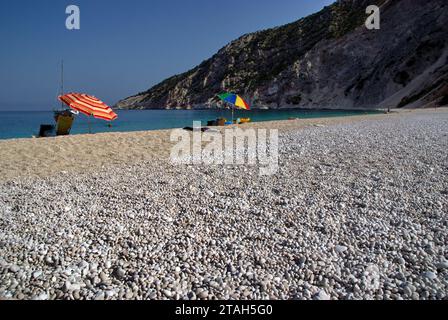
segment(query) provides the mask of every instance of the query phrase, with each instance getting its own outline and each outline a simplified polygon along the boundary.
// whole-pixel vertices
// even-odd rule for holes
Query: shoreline
[[[335,109],[329,108],[318,108],[320,109],[312,108],[295,108],[291,107],[289,108],[279,108],[275,109],[269,108],[253,108],[249,111],[344,111],[348,112],[349,111],[372,112],[376,111],[380,112],[388,110],[383,108],[348,108],[344,109],[334,108]],[[113,109],[119,111],[218,111],[223,110],[220,108],[182,108],[176,109],[178,108],[170,109],[122,109],[114,107]]]
[[[265,124],[269,126],[274,123],[281,125],[294,121],[302,121],[309,122],[321,120],[326,121],[333,119],[342,119],[362,117],[387,115],[386,113],[381,110],[336,110],[339,111],[360,111],[360,114],[346,115],[340,116],[304,118],[291,119],[273,120],[264,120],[256,121],[238,125],[246,127],[255,126],[259,124]],[[71,137],[87,137],[99,135],[133,134],[155,132],[162,132],[171,130],[182,129],[181,127],[175,127],[171,128],[161,129],[146,130],[126,131],[98,132],[90,134],[88,133],[78,133],[65,136],[47,137],[41,138],[33,137],[23,137],[0,139],[0,143],[4,142],[28,140],[32,140],[39,139],[37,140],[55,139]],[[389,115],[417,111],[420,109],[408,110],[402,109],[393,110],[388,114]],[[209,127],[217,129],[231,128],[235,125],[229,125],[224,127],[204,126],[202,127]],[[163,111],[192,111],[190,110],[173,110],[159,109]],[[376,113],[366,114],[362,114],[363,111],[368,112],[378,111]],[[319,111],[335,111],[331,109],[319,109]],[[147,110],[120,110],[123,111],[149,111]],[[53,112],[51,111],[35,111],[38,112]],[[300,109],[303,110],[316,110],[314,109]],[[2,111],[5,112],[15,112],[13,111]],[[290,109],[282,109],[286,111]],[[158,108],[153,110],[159,110]]]
[[[322,119],[333,118],[343,118],[356,116],[375,115],[380,115],[384,113],[384,110],[372,109],[367,110],[359,109],[299,109],[290,108],[286,109],[279,109],[279,111],[298,111],[321,112],[330,112],[334,111],[344,113],[352,113],[352,114],[325,116],[317,116],[300,118],[300,115],[296,118],[302,120]],[[166,127],[168,128],[148,129],[140,129],[128,131],[103,131],[95,132],[92,134],[117,133],[134,133],[152,131],[160,131],[182,129],[182,127]],[[204,111],[217,111],[219,110],[207,109],[199,109],[195,110],[181,109],[149,109],[145,110],[120,110],[126,112],[165,111],[172,112],[181,111],[185,112]],[[38,137],[32,136],[25,136],[18,137],[0,138],[0,141],[18,140],[27,139],[34,139]],[[274,122],[289,121],[289,119],[270,120],[260,119],[250,123],[259,123]],[[52,110],[43,110],[39,111],[32,111],[30,112],[45,113],[52,113]],[[84,133],[74,133],[69,136],[91,135],[83,132]],[[21,113],[27,111],[0,111],[0,112],[11,113],[17,112]],[[261,109],[256,109],[253,111],[277,111],[270,109],[265,110]],[[250,116],[250,111],[248,114],[242,117]],[[203,124],[208,121],[202,120]],[[191,124],[187,124],[184,126],[188,126]],[[54,138],[53,136],[48,138]],[[43,137],[38,139],[44,139]]]
[[[5,181],[22,177],[36,176],[41,178],[56,175],[62,172],[78,172],[93,171],[99,168],[121,164],[134,164],[142,161],[161,160],[168,161],[171,145],[170,132],[174,129],[144,131],[85,134],[46,138],[27,138],[0,140],[0,181]],[[332,126],[367,120],[378,121],[392,117],[398,117],[408,114],[427,112],[445,112],[448,108],[440,108],[435,111],[424,109],[394,111],[389,114],[352,115],[341,117],[315,118],[292,120],[268,121],[250,123],[238,126],[242,128],[267,129],[278,129],[281,134],[288,131],[302,130],[308,127],[319,126]],[[235,126],[227,127],[212,127],[221,131]]]

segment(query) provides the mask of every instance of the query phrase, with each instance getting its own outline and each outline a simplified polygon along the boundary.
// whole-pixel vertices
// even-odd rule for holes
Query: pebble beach
[[[402,299],[429,300],[448,299],[448,108],[392,113],[391,114],[251,124],[251,128],[279,128],[279,172],[272,176],[260,176],[258,168],[249,166],[177,166],[169,163],[169,131],[74,136],[48,139],[21,139],[0,141],[0,299],[67,299],[71,300],[160,299],[296,299],[317,300]]]

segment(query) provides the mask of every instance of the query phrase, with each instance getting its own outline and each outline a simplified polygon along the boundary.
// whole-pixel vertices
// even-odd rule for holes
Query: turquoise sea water
[[[92,129],[93,133],[108,132],[124,132],[165,129],[180,128],[188,126],[192,126],[193,121],[202,121],[205,126],[207,121],[215,119],[219,117],[224,117],[231,120],[231,110],[196,110],[192,111],[182,110],[171,111],[165,110],[146,110],[144,111],[117,111],[119,119],[113,122],[111,128],[107,127],[107,122],[95,119],[91,120]],[[23,138],[29,138],[37,134],[41,124],[53,124],[53,113],[50,111],[39,111],[27,112],[5,111],[0,113],[0,139]],[[354,111],[299,110],[254,110],[252,111],[239,111],[235,113],[235,118],[239,117],[244,118],[248,117],[257,122],[261,121],[284,120],[291,118],[310,118],[333,117],[357,115],[376,112]],[[87,117],[80,115],[76,119],[71,134],[89,133]]]

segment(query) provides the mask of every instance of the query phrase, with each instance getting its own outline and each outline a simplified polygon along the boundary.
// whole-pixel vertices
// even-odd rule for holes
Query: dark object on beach
[[[225,126],[225,125],[227,121],[227,119],[223,118],[219,118],[215,120],[208,121],[207,126]]]
[[[42,124],[40,127],[39,133],[38,136],[39,138],[46,137],[50,137],[55,135],[55,127],[54,125]]]
[[[228,120],[224,118],[221,118],[217,119],[217,126],[225,126],[225,124],[227,121]]]
[[[190,131],[197,131],[206,132],[210,130],[210,129],[205,127],[199,128],[198,128],[187,127],[183,128],[183,130]]]

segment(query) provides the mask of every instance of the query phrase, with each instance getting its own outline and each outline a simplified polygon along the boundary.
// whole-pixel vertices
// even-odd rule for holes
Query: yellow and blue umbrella
[[[239,95],[231,93],[224,93],[217,96],[223,101],[229,103],[238,108],[246,110],[250,110],[250,107],[248,103],[242,98]]]

